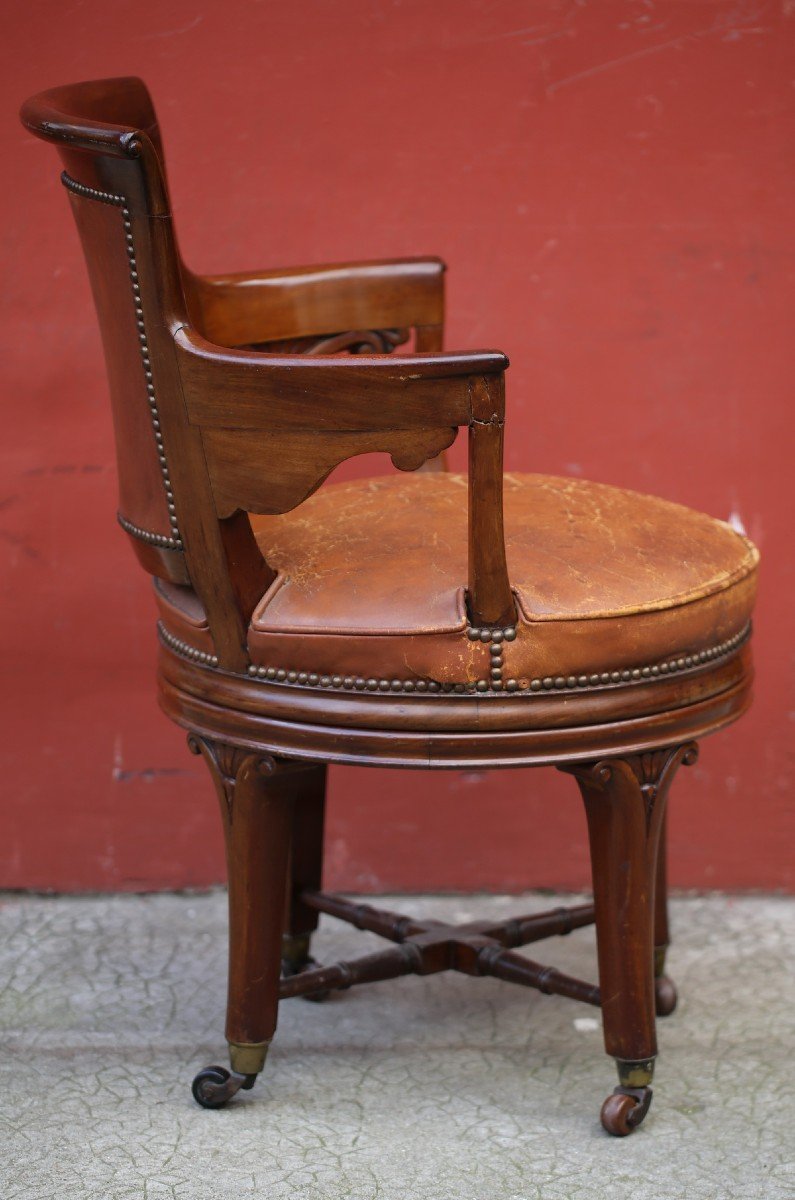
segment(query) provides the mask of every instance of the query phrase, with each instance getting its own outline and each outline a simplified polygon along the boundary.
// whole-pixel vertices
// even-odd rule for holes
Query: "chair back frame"
[[[79,84],[46,92],[26,102],[21,119],[34,134],[56,143],[65,168],[63,178],[82,240],[103,338],[114,413],[120,485],[120,523],[131,538],[140,562],[152,575],[193,588],[204,606],[221,668],[243,672],[249,663],[246,641],[250,613],[274,576],[251,531],[248,513],[284,513],[302,503],[342,461],[365,452],[386,451],[400,470],[416,470],[448,448],[462,425],[469,429],[468,546],[468,606],[473,625],[500,627],[516,619],[505,556],[502,508],[505,355],[494,352],[452,354],[435,351],[443,319],[439,290],[427,285],[440,277],[439,263],[416,262],[409,289],[404,272],[376,267],[348,286],[344,264],[338,268],[340,288],[319,287],[318,272],[308,269],[291,277],[290,299],[302,298],[297,322],[276,273],[261,273],[256,282],[232,276],[206,279],[185,269],[177,250],[158,123],[149,94],[140,79],[118,79]],[[417,330],[415,353],[317,354],[318,347],[394,345],[408,324]],[[315,338],[314,354],[289,354],[247,347],[292,338]],[[367,332],[379,326],[388,331],[379,342]]]

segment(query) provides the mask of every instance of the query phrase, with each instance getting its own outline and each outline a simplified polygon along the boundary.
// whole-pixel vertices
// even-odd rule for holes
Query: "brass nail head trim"
[[[132,230],[132,216],[126,199],[123,195],[103,191],[81,183],[64,171],[61,175],[61,182],[67,190],[79,196],[116,207],[121,210],[131,288],[138,332],[139,350],[145,377],[154,436],[167,499],[172,536],[164,541],[164,536],[141,528],[125,521],[119,515],[119,522],[126,532],[148,543],[181,550],[183,547],[174,505],[169,501],[173,492],[161,434],[159,414],[152,379],[150,355],[138,280],[138,269]]]

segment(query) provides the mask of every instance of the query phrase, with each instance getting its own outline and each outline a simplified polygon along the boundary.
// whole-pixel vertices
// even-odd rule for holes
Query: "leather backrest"
[[[161,431],[161,406],[174,402],[175,381],[157,347],[170,344],[168,322],[178,320],[184,304],[178,258],[173,238],[160,135],[152,102],[142,80],[127,78],[78,84],[40,94],[23,106],[22,121],[37,135],[56,142],[65,168],[62,177],[82,242],[103,342],[115,431],[119,486],[119,521],[132,540],[139,559],[151,573],[178,582],[188,582],[174,500],[173,485]]]

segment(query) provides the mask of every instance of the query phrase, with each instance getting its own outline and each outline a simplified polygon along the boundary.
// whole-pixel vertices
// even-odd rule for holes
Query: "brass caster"
[[[239,1090],[248,1090],[252,1088],[258,1076],[240,1074],[219,1066],[210,1066],[199,1072],[194,1079],[192,1085],[192,1095],[200,1106],[207,1109],[215,1109],[223,1107]]]
[[[677,991],[673,981],[667,976],[661,975],[655,979],[655,1009],[657,1017],[663,1017],[671,1014],[677,1006]]]
[[[650,1087],[637,1088],[619,1087],[604,1101],[600,1115],[602,1125],[607,1132],[616,1137],[623,1137],[628,1135],[642,1123],[649,1109],[653,1093]]]
[[[318,968],[320,964],[311,956],[307,956],[300,962],[286,958],[282,958],[282,978],[290,978]],[[331,994],[331,989],[325,989],[301,996],[303,1000],[315,1003],[324,1002]]]

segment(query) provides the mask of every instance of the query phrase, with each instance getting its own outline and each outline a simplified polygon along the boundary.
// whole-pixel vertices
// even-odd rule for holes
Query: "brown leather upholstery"
[[[596,483],[534,475],[505,476],[506,539],[510,576],[517,602],[516,636],[502,639],[499,683],[518,689],[560,686],[562,680],[605,684],[604,673],[682,669],[685,659],[710,654],[746,629],[754,599],[758,554],[752,545],[723,522],[663,500]],[[466,615],[466,480],[458,475],[387,476],[322,489],[297,510],[281,516],[252,519],[260,547],[280,575],[254,611],[248,640],[253,663],[262,668],[296,674],[475,686],[491,679],[492,643],[472,638]],[[180,619],[175,612],[171,603],[160,607],[172,635],[211,654],[209,635],[195,606]]]

